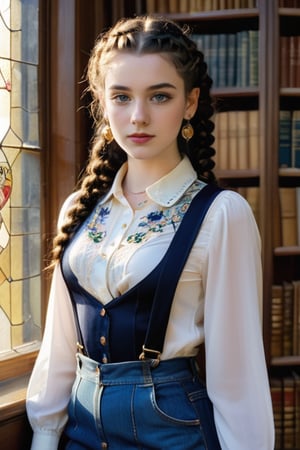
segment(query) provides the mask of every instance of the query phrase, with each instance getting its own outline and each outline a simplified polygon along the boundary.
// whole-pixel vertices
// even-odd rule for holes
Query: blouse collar
[[[197,178],[197,174],[193,168],[191,163],[188,157],[185,154],[181,161],[173,170],[151,185],[147,187],[146,192],[149,198],[154,202],[164,207],[169,207],[175,204],[185,192],[194,182]],[[115,196],[118,199],[123,198],[122,183],[127,171],[127,162],[125,162],[116,174],[114,181],[110,190],[102,199],[101,203],[105,203],[111,196]]]

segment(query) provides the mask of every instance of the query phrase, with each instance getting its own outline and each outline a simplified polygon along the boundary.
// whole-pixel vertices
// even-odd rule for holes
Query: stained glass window
[[[22,346],[39,339],[41,334],[40,312],[41,298],[40,278],[41,268],[41,234],[40,197],[41,155],[39,129],[38,66],[39,62],[38,33],[38,0],[0,0],[0,7],[0,357],[12,351],[17,351]]]

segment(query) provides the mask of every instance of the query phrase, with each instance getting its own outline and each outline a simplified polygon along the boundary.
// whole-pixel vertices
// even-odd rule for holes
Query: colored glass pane
[[[38,55],[38,0],[1,0],[0,5],[0,356],[41,338],[41,322],[40,318],[41,308],[40,280],[41,268],[41,230],[40,199],[41,153],[39,139]]]

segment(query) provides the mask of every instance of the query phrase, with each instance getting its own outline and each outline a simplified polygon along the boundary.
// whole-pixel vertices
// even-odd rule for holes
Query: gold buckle
[[[160,361],[161,352],[151,349],[146,348],[143,344],[142,349],[143,349],[142,353],[139,356],[139,360],[152,360],[154,364],[153,364],[155,368],[159,363]]]
[[[77,349],[78,353],[85,355],[84,354],[84,346],[82,345],[78,342],[77,343]]]

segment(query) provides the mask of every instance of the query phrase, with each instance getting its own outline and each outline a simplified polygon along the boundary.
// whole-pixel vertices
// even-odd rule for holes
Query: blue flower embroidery
[[[176,231],[177,226],[181,221],[190,203],[190,197],[188,198],[184,198],[181,203],[177,205],[173,208],[165,210],[158,210],[150,212],[147,216],[142,217],[140,223],[138,224],[139,230],[135,233],[128,236],[127,241],[129,243],[133,243],[137,244],[142,242],[149,238],[151,234],[156,233],[162,233],[167,225],[171,225],[174,231]]]
[[[99,208],[99,205],[96,209],[94,214],[90,222],[88,222],[87,227],[87,233],[88,237],[94,241],[95,243],[99,243],[106,237],[107,233],[107,232],[104,227],[105,224],[108,217],[110,213],[110,208],[106,207],[101,207]]]

